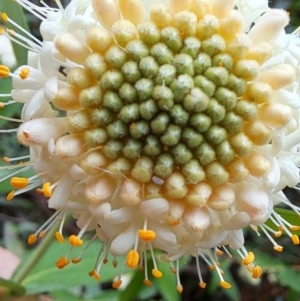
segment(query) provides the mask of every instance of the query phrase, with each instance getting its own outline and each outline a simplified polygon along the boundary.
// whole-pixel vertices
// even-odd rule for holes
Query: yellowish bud
[[[120,10],[124,19],[130,20],[133,24],[137,25],[142,22],[145,18],[145,10],[144,6],[141,1],[142,0],[120,0],[118,1]]]
[[[228,1],[220,0],[210,0],[209,3],[209,11],[212,15],[213,14],[219,18],[224,18],[227,14],[233,7],[235,3],[235,1],[233,0],[226,0]]]
[[[162,3],[157,3],[152,6],[150,10],[150,17],[151,21],[155,22],[159,27],[165,27],[171,25],[173,22],[173,15],[168,6]]]
[[[255,151],[254,150],[244,161],[246,166],[250,172],[250,174],[256,177],[260,177],[267,173],[268,172],[271,166],[271,164],[269,160],[261,154]]]
[[[87,30],[86,35],[86,45],[94,51],[99,53],[104,54],[113,43],[113,39],[109,32],[98,27],[92,27]]]
[[[59,109],[61,110],[68,111],[77,110],[81,108],[78,97],[79,93],[79,91],[77,88],[69,86],[64,86],[66,87],[58,88],[58,89],[56,94],[53,100],[54,105]]]
[[[273,45],[267,42],[261,42],[257,44],[256,44],[251,47],[250,48],[246,54],[245,58],[248,59],[255,60],[260,64],[262,64],[268,60],[272,56],[273,52]]]

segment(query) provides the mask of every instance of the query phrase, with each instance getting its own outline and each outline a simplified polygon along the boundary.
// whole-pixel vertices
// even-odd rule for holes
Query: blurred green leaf
[[[10,295],[11,296],[20,296],[24,295],[26,291],[24,287],[21,285],[17,283],[10,280],[5,280],[7,279],[0,278],[0,287],[2,287],[7,288]]]
[[[99,295],[95,296],[90,300],[94,301],[123,301],[123,299],[121,297],[122,292],[118,290],[106,290],[102,292]],[[64,299],[63,301],[65,301]],[[132,301],[131,299],[130,301]]]
[[[60,290],[56,291],[51,291],[51,295],[55,300],[56,301],[66,301],[64,300],[73,301],[80,301],[80,299],[75,296],[75,295],[68,291],[64,290]]]

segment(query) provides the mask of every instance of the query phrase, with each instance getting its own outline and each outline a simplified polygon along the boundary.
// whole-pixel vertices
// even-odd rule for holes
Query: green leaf
[[[8,292],[10,296],[21,296],[25,294],[26,290],[23,286],[13,281],[0,278],[0,287],[4,287],[4,288],[8,289]]]
[[[70,292],[66,290],[60,290],[56,291],[52,291],[51,293],[51,296],[57,301],[66,301],[64,300],[73,301],[80,301],[80,299],[75,296],[75,295]]]
[[[92,300],[93,301],[115,301],[124,300],[121,297],[122,292],[118,290],[105,290],[98,295],[93,297]]]
[[[70,264],[60,271],[55,264],[59,258],[65,256],[70,249],[70,246],[66,243],[62,245],[55,241],[51,245],[38,263],[26,277],[22,282],[22,283],[26,288],[28,292],[32,294],[47,291],[60,290],[66,287],[70,287],[78,285],[84,285],[96,283],[96,280],[87,274],[93,269],[97,255],[101,247],[101,242],[94,242],[84,255],[81,262],[77,264]],[[110,262],[102,266],[100,274],[101,276],[101,281],[108,281],[117,275],[118,275],[119,269],[114,268]],[[82,248],[73,248],[70,258],[77,257]],[[117,261],[123,262],[124,258],[119,257]],[[125,267],[124,272],[129,271]]]
[[[30,32],[27,21],[26,20],[23,9],[17,2],[13,1],[5,0],[1,0],[0,5],[0,10],[1,12],[5,12],[9,17],[9,18],[13,20],[20,25],[20,27],[24,29],[29,32]],[[27,50],[23,47],[13,42],[13,46],[18,65],[25,65],[27,61]],[[15,26],[11,24],[6,24],[8,28],[12,29],[18,33],[24,35],[20,29]]]

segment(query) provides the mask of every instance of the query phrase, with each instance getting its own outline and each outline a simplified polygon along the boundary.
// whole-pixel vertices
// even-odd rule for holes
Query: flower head
[[[147,268],[146,252],[150,252],[153,260],[153,276],[159,279],[162,275],[153,252],[154,248],[164,251],[162,259],[174,264],[185,254],[196,256],[200,287],[205,287],[199,267],[199,256],[218,273],[222,288],[230,287],[223,277],[215,256],[229,247],[235,249],[254,278],[258,278],[263,271],[254,262],[254,254],[245,249],[242,229],[248,226],[267,235],[277,251],[283,251],[270,234],[280,235],[284,230],[295,244],[299,244],[299,237],[291,232],[299,228],[289,224],[274,211],[274,206],[282,201],[299,213],[299,208],[289,202],[282,192],[284,186],[294,187],[299,181],[297,146],[299,142],[299,39],[297,35],[288,35],[283,31],[289,20],[288,12],[268,8],[266,1],[252,2],[241,1],[199,0],[142,1],[138,0],[75,0],[65,9],[52,10],[46,7],[41,10],[24,0],[19,4],[41,15],[43,44],[29,42],[32,60],[12,74],[6,66],[0,66],[1,77],[13,76],[12,99],[24,103],[20,126],[17,131],[17,141],[30,148],[30,160],[23,168],[33,168],[37,175],[31,179],[12,177],[11,184],[15,189],[7,196],[8,200],[28,189],[35,188],[49,198],[48,205],[58,211],[45,227],[62,218],[60,230],[55,235],[63,243],[62,227],[66,212],[72,212],[81,230],[77,236],[71,235],[68,242],[73,246],[81,246],[83,233],[94,230],[94,238],[103,241],[103,248],[90,274],[98,280],[102,263],[112,253],[115,265],[117,256],[126,255],[127,267],[145,266],[145,284],[150,285]],[[66,255],[57,261],[57,266],[63,269],[70,261]],[[265,224],[269,218],[279,230],[273,230]],[[35,241],[40,230],[29,237],[29,244]],[[121,283],[121,273],[113,286],[118,287]],[[72,261],[77,264],[81,259],[81,255]],[[177,290],[182,291],[179,276]],[[2,19],[9,22],[9,18],[3,13]]]

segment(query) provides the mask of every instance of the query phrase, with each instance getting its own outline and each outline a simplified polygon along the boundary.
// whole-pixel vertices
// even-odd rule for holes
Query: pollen
[[[27,178],[24,178],[14,177],[12,178],[11,178],[10,182],[11,186],[13,186],[15,188],[23,188],[27,186],[29,182]]]
[[[225,289],[229,289],[233,286],[231,284],[225,281],[220,281],[219,285],[223,288]]]
[[[242,260],[243,265],[248,265],[254,261],[255,257],[253,252],[249,252],[247,256],[243,259],[243,262]]]
[[[58,242],[60,243],[64,243],[64,238],[62,234],[58,231],[56,233],[55,231],[55,236]]]
[[[62,269],[68,265],[69,263],[69,259],[68,259],[65,257],[61,257],[61,258],[57,260],[56,265],[57,268]]]
[[[162,272],[157,269],[152,269],[152,275],[156,278],[161,278],[163,276]]]
[[[156,235],[156,233],[154,231],[150,230],[140,230],[139,229],[138,234],[140,238],[141,239],[146,242],[150,242],[155,239]]]
[[[291,236],[292,241],[294,245],[299,245],[300,244],[299,237],[299,236],[295,234]]]
[[[135,250],[131,250],[127,253],[126,260],[126,265],[130,268],[135,268],[138,264],[140,258],[139,253]]]
[[[83,244],[83,240],[79,238],[79,237],[75,235],[71,235],[70,237],[69,235],[69,241],[70,245],[78,247],[82,245]]]
[[[30,234],[27,241],[29,245],[35,244],[35,241],[36,243],[37,238],[35,234]]]

